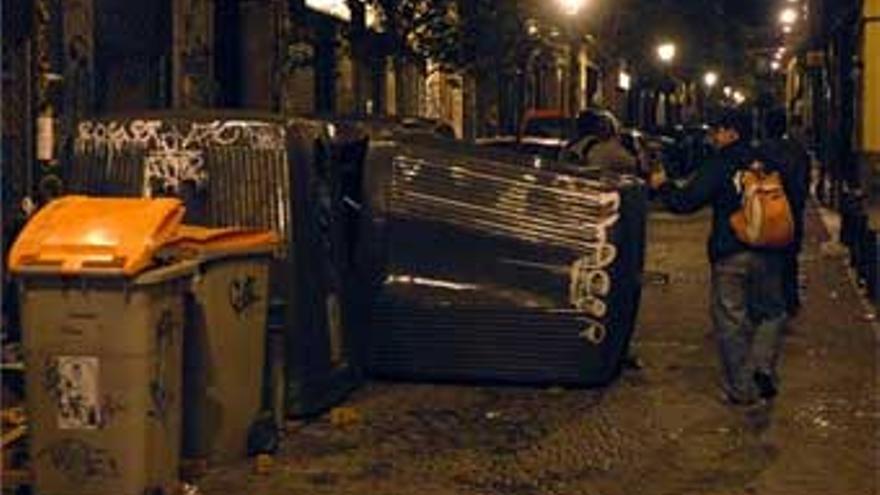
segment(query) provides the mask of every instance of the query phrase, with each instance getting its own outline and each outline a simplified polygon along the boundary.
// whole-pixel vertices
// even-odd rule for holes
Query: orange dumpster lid
[[[166,245],[166,249],[178,250],[191,253],[204,258],[208,258],[232,254],[267,253],[272,251],[279,241],[279,237],[271,231],[241,228],[211,228],[189,225],[181,225]]]
[[[23,229],[11,250],[9,264],[13,273],[55,273],[65,275],[134,275],[151,264],[153,253],[172,237],[180,224],[185,210],[180,200],[171,198],[151,199],[119,198],[97,198],[81,196],[67,196],[51,202],[35,214]]]

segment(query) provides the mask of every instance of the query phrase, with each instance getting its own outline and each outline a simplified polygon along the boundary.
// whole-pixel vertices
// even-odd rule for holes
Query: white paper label
[[[63,430],[78,429],[97,429],[100,424],[99,383],[99,361],[97,357],[79,356],[58,356],[56,360],[58,383],[57,403],[58,411],[58,427]]]

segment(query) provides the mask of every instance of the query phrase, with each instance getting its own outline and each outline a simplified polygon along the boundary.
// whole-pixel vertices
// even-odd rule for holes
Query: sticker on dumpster
[[[55,360],[56,389],[55,397],[57,402],[58,416],[58,428],[63,430],[76,429],[97,429],[101,426],[99,388],[99,361],[97,357],[79,356],[58,356]]]
[[[230,304],[237,315],[242,317],[242,313],[248,308],[260,300],[257,294],[257,282],[255,277],[249,275],[243,278],[236,278],[230,283],[229,290],[229,298]]]

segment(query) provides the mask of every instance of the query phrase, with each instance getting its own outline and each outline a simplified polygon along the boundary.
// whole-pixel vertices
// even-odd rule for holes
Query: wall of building
[[[275,13],[271,3],[265,2],[246,1],[239,2],[240,16],[240,42],[238,55],[241,62],[240,82],[241,100],[240,104],[244,108],[269,111],[274,109],[273,97],[275,81],[275,48],[276,44]]]
[[[880,0],[865,0],[863,10],[862,54],[860,58],[863,64],[861,86],[861,126],[860,146],[862,151],[874,153],[880,153]]]
[[[859,103],[857,107],[859,118],[857,125],[857,152],[860,165],[863,188],[872,191],[873,200],[880,203],[880,0],[865,0],[863,6],[860,58],[862,64],[859,85]]]

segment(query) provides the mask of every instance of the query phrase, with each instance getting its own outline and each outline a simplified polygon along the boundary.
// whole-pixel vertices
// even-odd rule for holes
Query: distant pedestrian
[[[742,185],[740,181],[744,171],[752,167],[756,155],[748,144],[751,138],[751,122],[748,114],[729,109],[720,117],[710,134],[717,152],[701,166],[691,180],[680,186],[666,180],[663,170],[654,172],[649,181],[667,207],[675,213],[689,214],[711,204],[713,211],[712,229],[708,242],[708,253],[712,268],[710,309],[722,367],[722,385],[730,404],[754,404],[759,398],[770,399],[777,394],[775,368],[781,345],[781,331],[786,319],[782,285],[782,268],[784,253],[778,250],[756,249],[739,240],[732,228],[730,218],[742,205]]]
[[[804,232],[804,216],[805,206],[809,193],[810,169],[810,157],[806,150],[791,134],[786,132],[786,116],[783,110],[771,111],[766,120],[767,139],[760,145],[759,154],[761,161],[776,169],[783,171],[784,184],[795,222],[795,240],[787,250],[783,267],[784,293],[787,311],[791,317],[798,313],[801,306],[799,294],[799,270],[798,257],[802,249]]]
[[[586,166],[623,173],[636,175],[639,171],[637,159],[622,143],[614,122],[611,117],[594,112],[584,112],[578,119],[577,123],[579,139],[568,148],[569,152],[573,154],[573,159]]]

